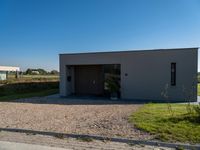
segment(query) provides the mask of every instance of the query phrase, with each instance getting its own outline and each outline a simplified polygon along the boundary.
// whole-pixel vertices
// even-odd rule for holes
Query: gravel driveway
[[[0,128],[11,128],[28,129],[40,131],[45,131],[58,132],[72,134],[85,134],[105,136],[112,137],[124,137],[138,139],[148,139],[152,137],[149,135],[134,128],[133,125],[128,123],[128,118],[131,113],[136,111],[142,104],[130,104],[118,103],[110,101],[100,100],[92,100],[66,99],[62,99],[54,97],[45,97],[43,98],[36,98],[24,99],[13,102],[0,102]]]

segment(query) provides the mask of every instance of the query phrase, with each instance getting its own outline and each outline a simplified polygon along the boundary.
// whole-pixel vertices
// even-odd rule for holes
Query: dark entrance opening
[[[75,94],[78,95],[95,95],[99,96],[103,95],[104,91],[103,84],[104,79],[103,76],[103,65],[82,65],[78,66],[75,66]]]
[[[115,86],[114,88],[118,87],[117,88],[116,92],[118,97],[120,97],[120,75],[121,73],[120,68],[120,64],[106,64],[102,65],[78,65],[74,66],[74,79],[75,95],[93,96],[97,96],[110,97],[110,84],[114,85]]]

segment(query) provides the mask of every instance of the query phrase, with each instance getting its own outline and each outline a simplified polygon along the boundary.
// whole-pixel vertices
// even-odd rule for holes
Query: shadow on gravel
[[[97,96],[79,96],[75,95],[64,97],[60,97],[59,94],[53,94],[55,95],[51,95],[44,97],[38,97],[26,98],[9,101],[1,101],[4,102],[8,102],[23,103],[42,104],[49,104],[68,105],[116,105],[114,104],[119,105],[139,104],[154,103],[166,103],[165,101],[159,100],[155,100],[131,99],[123,99],[111,100],[111,99],[107,97]],[[172,101],[172,103],[182,103],[180,102],[176,102]]]
[[[107,141],[117,142],[130,144],[135,145],[133,144],[142,145],[158,146],[172,148],[176,148],[181,147],[187,149],[199,150],[200,149],[200,145],[199,144],[195,145],[186,144],[176,143],[167,143],[158,141],[142,140],[137,140],[131,139],[106,137],[93,135],[88,135],[80,134],[82,135],[74,134],[68,134],[55,132],[39,131],[29,130],[23,129],[5,128],[0,128],[0,131],[15,132],[21,133],[25,133],[28,135],[35,135],[37,134],[47,136],[51,136],[62,139],[67,138],[85,139],[91,139],[90,141],[94,140]],[[85,140],[86,142],[88,141],[86,140]]]
[[[41,104],[50,104],[67,105],[113,105],[117,104],[116,105],[120,104],[124,105],[135,104],[142,104],[146,103],[146,101],[140,100],[126,100],[120,99],[116,100],[112,100],[108,98],[100,97],[65,97],[58,97],[60,96],[54,97],[48,96],[46,97],[38,97],[32,98],[20,99],[12,101],[8,101],[6,102],[24,103]]]

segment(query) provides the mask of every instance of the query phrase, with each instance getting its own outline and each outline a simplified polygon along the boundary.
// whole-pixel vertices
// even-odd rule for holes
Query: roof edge
[[[197,50],[200,48],[198,47],[189,47],[187,48],[174,48],[158,49],[143,49],[127,50],[123,50],[115,51],[117,50],[105,51],[100,51],[84,52],[76,52],[78,53],[74,52],[70,53],[71,52],[67,53],[61,53],[58,55],[70,55],[85,54],[94,54],[109,53],[117,53],[132,52],[146,52],[159,51],[174,50]]]
[[[6,66],[0,66],[0,71],[20,71],[20,67]]]

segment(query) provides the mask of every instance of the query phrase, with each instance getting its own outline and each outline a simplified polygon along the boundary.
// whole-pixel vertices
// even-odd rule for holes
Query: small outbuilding
[[[90,53],[82,53],[60,54],[60,96],[79,95],[85,95],[108,96],[114,92],[117,97],[121,99],[153,101],[159,101],[163,102],[174,101],[197,101],[197,74],[198,52],[198,48],[178,48],[176,49],[161,49],[151,50],[129,51],[94,52]]]
[[[18,74],[20,70],[20,68],[18,67],[4,66],[0,66],[0,80],[7,80],[8,74],[8,72],[16,72],[16,74]]]

